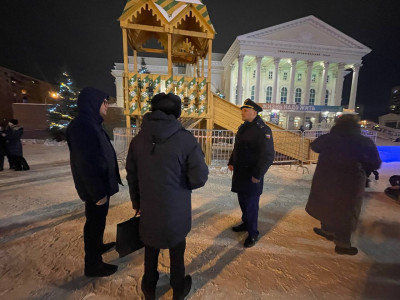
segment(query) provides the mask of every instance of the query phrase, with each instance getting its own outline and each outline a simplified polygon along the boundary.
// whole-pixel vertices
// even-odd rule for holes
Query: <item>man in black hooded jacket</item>
[[[120,177],[115,151],[107,134],[102,128],[103,117],[107,114],[108,104],[106,94],[94,88],[87,87],[83,89],[79,95],[77,103],[78,107],[78,115],[70,124],[67,129],[67,140],[70,152],[70,161],[73,178],[79,196],[85,203],[85,210],[86,222],[84,228],[85,270],[85,275],[89,277],[108,276],[117,271],[117,266],[104,263],[101,255],[115,246],[115,242],[103,244],[103,237],[109,206],[109,198],[119,191],[118,184],[122,184]]]
[[[151,104],[152,112],[144,115],[141,131],[132,141],[129,149],[126,166],[127,176],[133,208],[141,212],[140,229],[140,236],[145,246],[145,268],[142,283],[142,290],[146,299],[155,299],[156,286],[159,276],[157,269],[159,249],[169,249],[171,265],[171,278],[170,282],[173,289],[173,299],[183,299],[190,291],[192,280],[189,274],[185,277],[184,255],[186,244],[186,237],[191,228],[191,191],[204,186],[208,178],[208,170],[200,146],[191,133],[185,130],[177,119],[181,113],[181,100],[177,95],[160,93],[153,97]]]

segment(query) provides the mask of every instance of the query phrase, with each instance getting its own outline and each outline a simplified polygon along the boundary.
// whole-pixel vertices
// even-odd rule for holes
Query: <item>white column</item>
[[[123,77],[121,76],[116,76],[115,79],[116,90],[117,106],[123,108],[124,106],[124,101],[123,81]]]
[[[277,91],[279,75],[279,63],[281,59],[282,58],[274,58],[274,66],[273,83],[272,96],[271,103],[277,103]]]
[[[338,69],[336,82],[335,93],[334,105],[336,106],[340,106],[341,105],[342,93],[343,89],[344,73],[344,68],[345,64],[343,63],[339,63],[338,65]]]
[[[260,91],[261,67],[261,62],[263,57],[261,56],[257,56],[256,59],[256,77],[255,94],[255,102],[261,102],[260,99]]]
[[[260,88],[259,92],[260,98],[259,102],[264,103],[265,103],[266,100],[265,95],[265,87],[266,89],[265,83],[267,79],[267,68],[264,66],[262,66],[261,69],[261,77]]]
[[[302,104],[307,105],[309,104],[310,90],[311,85],[312,73],[313,61],[307,61],[307,69],[305,93],[302,94],[304,94],[304,98],[302,102]]]
[[[246,86],[244,88],[245,91],[244,96],[245,99],[250,98],[250,79],[252,68],[251,66],[247,65],[246,70]]]
[[[327,78],[329,66],[329,62],[323,62],[323,72],[322,81],[320,85],[320,94],[319,103],[315,104],[318,105],[324,105],[325,95],[326,94]]]
[[[287,104],[293,104],[294,102],[294,84],[295,80],[296,68],[297,60],[295,59],[291,59],[291,65],[290,78],[290,82],[288,95],[288,99]]]
[[[352,69],[353,69],[352,83],[351,88],[349,104],[349,109],[355,110],[356,97],[358,82],[358,76],[361,65],[353,65]]]
[[[234,78],[235,64],[231,64],[229,68],[230,68],[230,79],[229,94],[229,98],[231,103],[236,103],[235,95],[234,82]]]
[[[237,87],[237,97],[235,100],[237,105],[241,105],[242,103],[242,95],[243,89],[242,85],[243,65],[244,55],[239,55],[238,60],[238,68]]]

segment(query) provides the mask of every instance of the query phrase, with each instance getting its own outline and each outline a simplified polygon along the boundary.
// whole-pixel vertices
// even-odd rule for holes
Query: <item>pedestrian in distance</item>
[[[247,99],[241,108],[243,124],[239,128],[235,140],[234,148],[228,163],[229,170],[233,171],[232,184],[231,191],[238,194],[238,199],[242,214],[242,224],[231,228],[235,232],[248,232],[248,236],[244,243],[244,247],[248,248],[254,246],[259,239],[258,220],[259,200],[263,190],[264,175],[272,164],[274,159],[275,154],[271,129],[265,123],[258,114],[262,109],[261,107],[249,99]]]
[[[70,154],[71,169],[76,189],[81,200],[85,202],[85,211],[86,221],[84,227],[85,275],[89,277],[97,277],[108,276],[116,272],[118,267],[103,262],[101,255],[113,248],[116,242],[103,243],[103,238],[109,206],[110,197],[119,191],[118,183],[122,185],[115,152],[107,134],[102,127],[103,119],[107,114],[108,104],[108,95],[94,88],[86,87],[80,93],[77,101],[78,115],[68,126],[66,135]]]
[[[4,127],[0,125],[0,171],[3,171],[4,169],[4,158],[7,154],[7,150],[6,137],[5,129]]]
[[[351,233],[356,229],[360,214],[366,180],[366,173],[379,169],[381,162],[376,146],[371,139],[362,136],[358,116],[349,114],[340,117],[329,133],[321,136],[311,143],[311,149],[319,154],[317,166],[313,177],[310,195],[305,210],[313,217],[321,222],[321,228],[314,228],[314,232],[335,243],[335,252],[339,254],[354,255],[358,254],[358,249],[351,244]]]
[[[7,153],[10,165],[10,168],[12,168],[16,171],[25,171],[30,169],[29,165],[23,156],[23,148],[21,140],[24,131],[22,126],[20,126],[18,120],[12,118],[8,123],[8,125],[5,131],[6,135]]]
[[[157,268],[160,249],[169,249],[171,272],[170,283],[173,289],[173,300],[184,299],[191,289],[192,279],[190,275],[185,275],[184,254],[186,247],[186,237],[191,229],[191,194],[193,190],[204,186],[208,178],[208,170],[201,147],[193,135],[188,131],[184,129],[178,119],[181,114],[181,98],[171,93],[161,93],[154,96],[151,101],[151,112],[144,115],[140,132],[131,142],[128,153],[126,166],[127,178],[133,209],[141,214],[139,229],[141,239],[145,246],[144,271],[141,286],[146,300],[155,299],[156,287],[159,276]]]

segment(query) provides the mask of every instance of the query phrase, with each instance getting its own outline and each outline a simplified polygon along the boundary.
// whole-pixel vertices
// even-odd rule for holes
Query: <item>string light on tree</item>
[[[48,109],[49,117],[49,130],[53,138],[59,141],[65,139],[66,128],[72,120],[76,117],[77,113],[77,98],[79,93],[72,78],[67,72],[63,72],[59,77],[59,90],[57,94],[59,100],[56,105],[53,106]]]

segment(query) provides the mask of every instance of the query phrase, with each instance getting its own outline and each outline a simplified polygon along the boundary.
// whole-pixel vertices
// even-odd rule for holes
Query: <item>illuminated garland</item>
[[[48,109],[49,121],[49,130],[53,138],[57,140],[65,140],[65,135],[66,129],[70,122],[76,117],[77,113],[77,99],[79,92],[75,87],[74,83],[70,76],[67,72],[63,72],[60,77],[59,84],[58,99],[56,104],[52,106]]]

